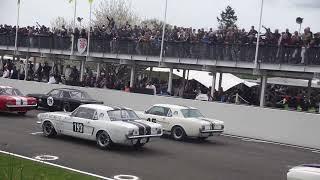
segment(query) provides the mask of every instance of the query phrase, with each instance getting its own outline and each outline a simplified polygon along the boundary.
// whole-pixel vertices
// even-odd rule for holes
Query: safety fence
[[[207,42],[165,41],[163,56],[166,57],[200,59],[204,59],[224,61],[241,61],[254,62],[255,57],[256,43],[220,44]],[[271,45],[261,44],[258,57],[259,62],[275,64],[293,64],[316,65],[320,65],[320,47],[316,46],[312,47],[305,47],[300,45],[294,46],[278,45]],[[120,54],[155,56],[160,56],[161,40],[157,39],[145,41],[126,38],[110,39],[112,38],[98,38],[93,36],[90,41],[90,52]],[[75,52],[84,53],[86,52],[88,45],[87,39],[83,38],[75,38],[73,47],[72,46],[72,38],[68,36],[62,36],[50,35],[52,36],[40,35],[33,36],[19,35],[18,40],[17,47],[24,47],[42,49],[71,50],[72,48]],[[0,37],[0,46],[15,46],[15,36],[3,34]]]

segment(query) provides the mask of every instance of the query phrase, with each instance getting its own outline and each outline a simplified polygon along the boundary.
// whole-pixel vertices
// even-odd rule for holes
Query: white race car
[[[287,180],[320,180],[320,165],[318,164],[305,164],[307,165],[303,165],[295,167],[289,170],[289,171],[287,174]]]
[[[196,137],[202,139],[206,139],[210,136],[219,135],[224,131],[224,122],[217,120],[206,118],[201,114],[199,110],[195,108],[175,105],[161,104],[156,104],[144,112],[137,112],[139,117],[148,121],[161,124],[163,128],[164,133],[169,134],[176,140],[182,140],[186,137]]]
[[[52,137],[60,134],[96,141],[98,146],[103,149],[108,149],[114,144],[132,145],[137,147],[141,147],[145,144],[149,142],[150,138],[158,137],[162,136],[162,128],[160,124],[153,123],[142,120],[141,121],[133,110],[125,108],[111,107],[100,105],[89,104],[87,105],[81,105],[71,113],[61,112],[57,112],[43,113],[38,115],[44,135],[48,137]]]

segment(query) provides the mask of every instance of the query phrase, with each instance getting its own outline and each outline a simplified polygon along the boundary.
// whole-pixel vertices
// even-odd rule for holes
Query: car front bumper
[[[35,105],[6,105],[6,109],[7,111],[16,112],[24,112],[29,110],[36,109],[37,105],[37,104]]]
[[[217,136],[221,135],[224,131],[225,130],[200,130],[199,137],[206,137],[213,136]]]
[[[161,137],[162,136],[162,132],[161,134],[146,135],[141,135],[131,136],[127,136],[127,139],[131,139],[129,140],[136,139],[151,138]]]

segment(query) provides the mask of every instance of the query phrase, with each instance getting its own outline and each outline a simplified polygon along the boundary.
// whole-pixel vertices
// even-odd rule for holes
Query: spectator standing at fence
[[[291,35],[288,31],[287,29],[287,32],[282,33],[281,39],[280,42],[280,57],[282,61],[288,63],[290,59],[291,55],[291,51],[292,47],[291,46],[292,44]]]
[[[29,61],[28,66],[28,68],[27,79],[33,81],[34,79],[34,66],[31,61]]]
[[[51,68],[52,67],[48,66],[48,64],[46,61],[43,67],[43,72],[42,70],[43,74],[44,78],[45,76],[46,82],[49,82],[49,76]]]
[[[154,84],[150,82],[149,82],[146,87],[146,89],[152,89],[154,93],[155,96],[156,94],[156,88]]]
[[[43,73],[42,75],[43,68],[41,63],[39,63],[39,65],[36,71],[36,75],[39,83],[40,82],[41,82],[43,78]]]
[[[69,83],[71,79],[72,70],[70,66],[71,65],[67,65],[66,67],[64,77],[65,75],[66,84],[70,84]]]
[[[295,63],[297,63],[297,59],[298,61],[300,57],[299,57],[301,54],[301,49],[302,41],[300,36],[299,35],[298,31],[295,31],[291,39],[292,46],[294,47],[294,50],[292,54],[292,58]]]
[[[308,27],[304,29],[304,34],[302,35],[303,47],[302,45],[301,55],[301,59],[302,57],[301,62],[302,64],[306,63],[305,60],[306,60],[306,56],[305,56],[307,52],[311,41],[313,37],[313,33],[310,31],[310,27]]]
[[[71,86],[72,85],[75,85],[78,81],[79,76],[79,72],[77,68],[75,67],[77,66],[73,66],[70,76],[70,78],[72,82]]]
[[[255,29],[254,25],[253,27],[252,25],[251,28],[248,34],[249,35],[256,36],[258,33]]]
[[[8,68],[7,69],[7,64],[4,68],[3,73],[3,78],[9,78],[10,76],[10,72]]]
[[[50,76],[48,83],[49,84],[57,84],[57,82],[53,73],[51,73]]]
[[[13,66],[13,70],[12,68],[10,75],[10,79],[18,79],[18,72],[16,66]]]
[[[20,80],[24,80],[25,78],[25,65],[23,61],[22,60],[19,62],[18,69],[19,73],[18,76],[19,81]]]

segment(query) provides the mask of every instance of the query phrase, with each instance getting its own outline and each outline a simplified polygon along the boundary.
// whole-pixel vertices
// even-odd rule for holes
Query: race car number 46
[[[83,133],[83,127],[84,127],[83,123],[79,123],[73,122],[73,130],[74,132]]]

